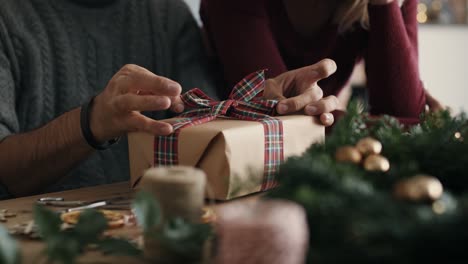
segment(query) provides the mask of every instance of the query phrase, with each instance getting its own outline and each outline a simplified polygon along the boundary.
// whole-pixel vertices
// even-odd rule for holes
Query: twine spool
[[[305,258],[308,247],[308,230],[306,216],[304,209],[300,206],[294,203],[280,200],[271,200],[263,201],[261,200],[257,202],[235,202],[218,209],[217,212],[218,219],[216,223],[216,227],[218,238],[217,254],[214,259],[214,263],[218,264],[235,264],[239,263],[248,264],[300,264],[305,263]]]
[[[204,203],[204,195],[206,183],[206,176],[204,172],[198,169],[192,167],[178,166],[173,167],[163,167],[150,169],[146,171],[142,179],[141,185],[142,189],[154,195],[160,204],[162,211],[163,219],[176,217],[180,217],[190,221],[196,222],[200,221],[202,210]]]
[[[179,166],[173,167],[163,167],[150,169],[146,171],[141,181],[141,186],[143,190],[153,194],[157,199],[161,207],[163,222],[174,217],[180,217],[192,222],[199,222],[202,214],[202,207],[204,204],[204,197],[206,182],[206,176],[204,172],[196,168]],[[158,263],[178,263],[178,256],[162,247],[158,240],[153,237],[145,235],[144,240],[144,247],[145,257],[152,260],[158,260]],[[156,232],[162,227],[158,226],[154,228]]]

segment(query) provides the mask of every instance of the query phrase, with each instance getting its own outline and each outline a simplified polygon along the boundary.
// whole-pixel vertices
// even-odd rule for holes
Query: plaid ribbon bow
[[[215,101],[198,88],[193,89],[185,93],[181,96],[182,100],[187,108],[192,109],[178,116],[180,117],[173,125],[174,133],[168,136],[160,136],[156,137],[154,148],[154,164],[161,166],[169,166],[178,164],[178,139],[181,129],[212,121],[218,117],[223,117],[241,120],[255,121],[262,122],[264,129],[264,140],[265,144],[264,153],[264,179],[262,185],[261,190],[265,190],[273,187],[277,184],[274,179],[274,175],[284,158],[283,153],[283,129],[282,122],[275,118],[271,117],[278,102],[277,100],[271,100],[263,99],[263,92],[265,84],[265,77],[263,70],[251,74],[246,77],[235,86],[226,101]]]

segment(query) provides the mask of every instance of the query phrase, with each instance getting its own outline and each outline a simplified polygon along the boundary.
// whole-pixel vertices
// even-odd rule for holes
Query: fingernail
[[[180,85],[173,83],[169,83],[171,84],[168,84],[167,88],[169,92],[175,92],[180,93],[181,89]]]
[[[168,102],[167,98],[161,97],[157,97],[155,101],[157,102],[154,102],[158,105],[166,105]]]
[[[282,114],[287,112],[288,110],[288,106],[286,104],[282,103],[280,104],[278,104],[277,110],[279,114]]]
[[[314,115],[317,114],[318,109],[317,108],[316,106],[312,106],[310,105],[306,107],[305,110],[306,114],[310,115]]]
[[[176,104],[174,107],[174,111],[178,113],[180,113],[184,111],[184,104]]]
[[[324,117],[327,122],[330,121],[331,121],[331,115],[329,113],[325,113],[324,116]]]
[[[165,135],[171,134],[173,130],[172,126],[163,126],[159,128],[159,130],[160,134]]]

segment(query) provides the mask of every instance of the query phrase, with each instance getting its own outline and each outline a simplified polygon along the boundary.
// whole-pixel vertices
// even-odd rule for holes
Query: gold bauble
[[[339,162],[349,162],[357,164],[361,162],[362,158],[362,154],[358,151],[356,147],[350,146],[344,146],[339,148],[338,148],[335,153],[335,159]]]
[[[358,141],[356,145],[357,149],[364,155],[376,154],[380,154],[382,150],[382,145],[379,141],[375,139],[370,137],[366,137]]]
[[[365,170],[370,171],[376,171],[385,172],[389,170],[390,168],[390,164],[387,158],[377,154],[372,154],[367,157],[364,161],[364,166]]]
[[[431,176],[425,175],[417,175],[401,181],[397,183],[394,187],[394,194],[397,198],[404,199],[412,201],[434,201],[438,199],[442,196],[443,192],[443,187],[441,182],[436,178]]]

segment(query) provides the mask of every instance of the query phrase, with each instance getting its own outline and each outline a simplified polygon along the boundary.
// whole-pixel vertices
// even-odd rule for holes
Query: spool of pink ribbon
[[[280,200],[258,200],[249,202],[243,201],[225,205],[217,210],[216,231],[218,235],[218,245],[214,263],[233,264],[241,263],[246,264],[252,263],[259,264],[295,264],[304,263],[308,245],[308,230],[305,212],[302,207],[294,203]]]

